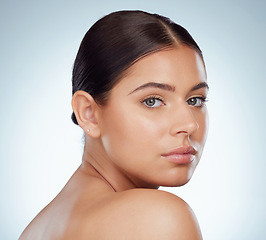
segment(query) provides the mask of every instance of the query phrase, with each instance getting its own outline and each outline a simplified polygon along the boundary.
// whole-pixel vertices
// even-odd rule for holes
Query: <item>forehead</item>
[[[197,84],[201,82],[206,82],[206,73],[204,63],[200,55],[194,50],[189,47],[183,45],[178,47],[159,51],[148,55],[142,58],[135,63],[129,68],[124,76],[115,88],[123,86],[121,87],[135,88],[142,84],[150,82],[167,83],[179,88],[182,86],[184,87],[193,85]]]

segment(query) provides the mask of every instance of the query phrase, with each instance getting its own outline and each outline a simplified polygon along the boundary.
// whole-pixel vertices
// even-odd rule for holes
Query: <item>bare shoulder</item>
[[[101,217],[101,228],[106,230],[105,232],[101,232],[101,236],[96,236],[100,239],[140,239],[152,239],[157,240],[161,239],[174,240],[193,240],[202,239],[198,224],[193,212],[189,206],[180,198],[168,192],[158,190],[142,189],[136,189],[118,193],[117,193],[110,199],[108,204],[102,208],[103,214]]]
[[[135,204],[135,211],[141,210],[139,214],[143,213],[141,219],[136,219],[142,221],[143,219],[146,226],[140,230],[144,231],[147,235],[151,234],[152,235],[150,239],[184,239],[188,240],[191,239],[195,240],[197,239],[201,239],[201,235],[197,221],[195,216],[192,210],[186,202],[177,196],[168,192],[157,190],[136,189],[126,193],[129,195],[127,197],[133,200]]]

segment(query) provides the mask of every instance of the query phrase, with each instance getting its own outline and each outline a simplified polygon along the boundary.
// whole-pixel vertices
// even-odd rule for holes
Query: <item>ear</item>
[[[75,114],[78,123],[80,127],[84,130],[85,134],[86,134],[94,138],[96,138],[100,136],[100,130],[98,122],[99,108],[97,104],[93,98],[90,94],[84,91],[78,90],[80,91],[75,92],[72,98],[72,108]]]

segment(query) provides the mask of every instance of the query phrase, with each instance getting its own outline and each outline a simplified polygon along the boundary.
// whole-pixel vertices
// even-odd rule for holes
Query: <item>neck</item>
[[[101,179],[110,187],[113,191],[118,192],[141,187],[148,188],[158,188],[158,186],[149,186],[146,184],[139,182],[141,181],[134,180],[128,176],[125,172],[117,167],[108,157],[101,143],[97,142],[95,138],[91,142],[86,141],[84,148],[84,152],[83,155],[81,168],[88,174]]]

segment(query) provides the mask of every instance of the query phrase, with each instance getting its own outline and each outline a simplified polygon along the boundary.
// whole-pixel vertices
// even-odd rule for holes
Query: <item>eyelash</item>
[[[159,106],[165,105],[164,101],[161,97],[157,96],[151,96],[147,97],[140,101],[143,104],[147,107],[151,109],[161,107]],[[185,102],[189,105],[193,106],[197,108],[202,108],[208,100],[207,97],[201,96],[195,96],[190,98]],[[148,106],[145,102],[149,100],[158,100],[160,101],[162,105],[158,106]],[[192,104],[188,104],[188,101],[194,99],[201,100],[201,104],[198,106],[196,106]]]
[[[202,108],[208,100],[206,97],[200,96],[195,96],[190,98],[186,101],[189,106],[190,104],[188,104],[188,101],[192,99],[197,99],[201,100],[201,102],[200,106],[196,106],[194,107],[201,108]],[[191,103],[191,106],[195,106],[193,105]]]
[[[154,106],[156,107],[152,106],[148,106],[146,102],[145,104],[146,101],[151,100],[156,100],[160,101],[162,105],[166,105],[165,104],[164,101],[161,97],[157,96],[151,96],[147,97],[140,101],[140,102],[146,106],[147,107],[152,109],[153,108],[157,108],[161,106],[161,105],[159,106]]]

